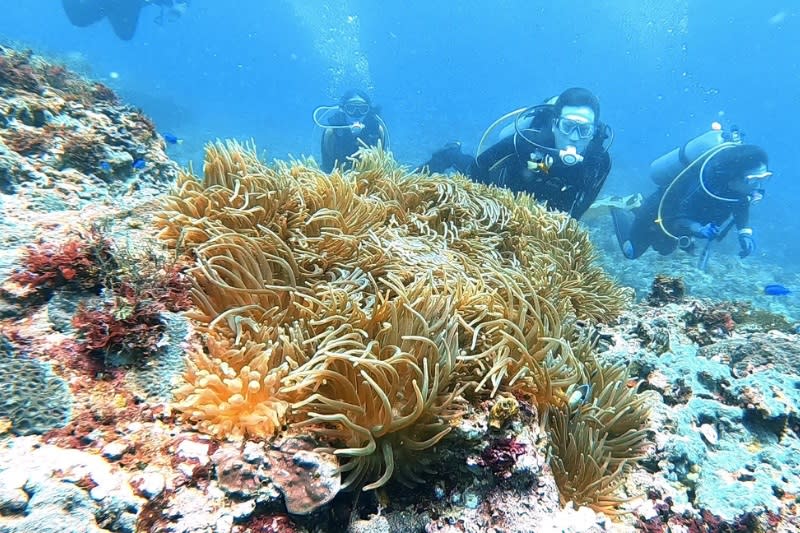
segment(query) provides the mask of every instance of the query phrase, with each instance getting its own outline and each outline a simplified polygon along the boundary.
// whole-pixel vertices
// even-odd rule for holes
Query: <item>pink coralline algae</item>
[[[481,459],[482,465],[488,468],[497,476],[503,479],[507,479],[512,476],[512,471],[516,463],[517,458],[526,453],[526,446],[512,437],[502,437],[495,440],[481,452]]]

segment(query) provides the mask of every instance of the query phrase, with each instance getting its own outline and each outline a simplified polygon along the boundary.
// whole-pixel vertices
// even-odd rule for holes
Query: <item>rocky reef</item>
[[[600,269],[586,231],[563,215],[548,213],[530,200],[456,178],[409,173],[381,151],[364,151],[349,173],[324,175],[312,161],[262,162],[251,149],[234,143],[209,145],[202,177],[171,163],[153,124],[106,89],[32,53],[3,48],[0,57],[0,240],[0,532],[257,532],[792,531],[798,528],[800,354],[792,322],[756,306],[694,297],[694,285],[676,277],[650,278],[650,297],[638,305]]]

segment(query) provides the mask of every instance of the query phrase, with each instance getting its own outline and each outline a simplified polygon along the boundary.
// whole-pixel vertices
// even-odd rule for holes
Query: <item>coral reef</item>
[[[6,340],[0,337],[0,405],[0,422],[5,422],[5,427],[0,432],[9,431],[16,435],[26,435],[45,432],[64,425],[69,421],[71,414],[72,397],[66,382],[54,373],[48,363],[16,353]]]
[[[2,49],[0,96],[0,307],[2,407],[24,418],[49,405],[54,421],[20,437],[26,422],[0,414],[0,531],[149,531],[414,532],[701,530],[794,531],[800,529],[797,505],[800,439],[796,324],[790,320],[796,299],[764,297],[759,285],[767,276],[794,288],[800,277],[777,267],[758,271],[715,254],[706,273],[696,273],[693,260],[618,262],[610,269],[639,291],[649,289],[649,267],[685,279],[683,299],[632,307],[597,265],[584,229],[560,214],[546,213],[530,199],[454,178],[409,173],[380,151],[363,151],[348,174],[325,175],[310,161],[263,163],[241,145],[209,145],[203,180],[184,171],[169,196],[162,196],[178,168],[165,158],[151,121],[118,103],[112,92],[31,54]],[[753,304],[696,298],[742,291],[742,279],[752,280]],[[714,276],[720,266],[742,269],[746,276]],[[169,251],[153,238],[153,216]],[[592,239],[603,244],[613,231]]]
[[[344,486],[378,489],[393,477],[407,483],[419,482],[430,459],[420,453],[438,443],[450,430],[449,421],[461,414],[468,398],[492,397],[502,390],[530,400],[543,412],[565,406],[569,387],[586,382],[596,391],[576,417],[592,419],[593,432],[580,442],[578,453],[612,454],[591,476],[565,477],[564,488],[578,486],[579,503],[596,504],[594,488],[606,477],[616,483],[642,446],[647,408],[635,390],[619,392],[627,377],[619,368],[605,369],[593,358],[591,345],[578,330],[578,321],[611,320],[626,303],[620,290],[594,266],[592,247],[575,222],[565,215],[548,212],[529,198],[455,178],[406,173],[380,150],[362,150],[352,173],[327,175],[301,162],[268,166],[258,161],[254,150],[232,143],[208,146],[202,180],[183,172],[160,217],[161,237],[171,246],[198,259],[190,273],[197,310],[190,313],[206,336],[207,352],[194,352],[186,386],[178,390],[178,408],[201,429],[220,437],[270,437],[285,424],[311,432],[343,461]],[[561,463],[563,472],[578,468],[572,460]]]
[[[797,362],[796,335],[787,335],[776,331],[740,334],[738,327],[721,337],[710,338],[711,344],[700,347],[694,339],[696,326],[684,320],[697,309],[731,309],[734,304],[723,302],[691,301],[655,309],[639,306],[622,319],[631,334],[626,342],[617,342],[605,355],[606,359],[634,363],[632,368],[661,399],[653,407],[655,446],[644,461],[646,468],[657,474],[643,485],[660,495],[652,499],[661,510],[653,514],[650,505],[640,527],[660,531],[667,525],[716,524],[724,530],[776,530],[775,518],[787,531],[797,526],[796,495],[799,491],[800,465],[796,459],[800,450],[800,435],[797,431],[800,400]],[[652,351],[638,334],[642,322],[659,324],[671,339],[669,350],[662,353]],[[663,476],[670,483],[664,484],[659,481]]]
[[[729,336],[736,326],[736,323],[732,317],[728,304],[724,303],[710,305],[700,302],[694,302],[691,308],[691,312],[685,316],[686,323],[688,327],[687,333],[692,340],[701,346],[712,344],[715,340]]]
[[[680,301],[686,294],[686,289],[684,281],[679,277],[674,277],[661,274],[655,276],[651,287],[651,291],[646,300],[650,305],[657,306],[662,306],[666,304]]]
[[[163,142],[158,136],[151,121],[135,109],[121,105],[112,91],[101,84],[90,81],[29,51],[22,52],[0,45],[0,84],[3,88],[0,105],[0,191],[11,194],[24,184],[29,193],[31,187],[50,190],[50,202],[76,202],[92,200],[96,192],[92,189],[106,184],[139,181],[159,182],[174,178],[176,167],[163,154]],[[144,168],[133,164],[137,160],[145,162]]]

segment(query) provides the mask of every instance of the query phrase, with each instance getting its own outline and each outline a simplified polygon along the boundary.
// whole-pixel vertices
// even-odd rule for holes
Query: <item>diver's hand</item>
[[[738,238],[740,249],[739,256],[742,258],[749,256],[755,249],[755,243],[752,235],[753,233],[752,228],[741,228],[738,233]]]
[[[708,239],[710,240],[716,238],[720,232],[720,227],[713,223],[702,225],[699,223],[695,222],[690,225],[690,230],[693,235],[698,238]]]

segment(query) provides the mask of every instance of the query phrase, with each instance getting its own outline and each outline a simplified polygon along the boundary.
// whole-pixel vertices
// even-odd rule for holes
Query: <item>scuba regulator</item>
[[[555,162],[555,158],[552,154],[556,149],[548,149],[548,152],[538,150],[530,154],[530,158],[527,164],[529,170],[542,173],[547,174]],[[583,162],[584,158],[583,155],[579,154],[575,146],[570,146],[557,152],[559,160],[566,166],[571,166]]]

